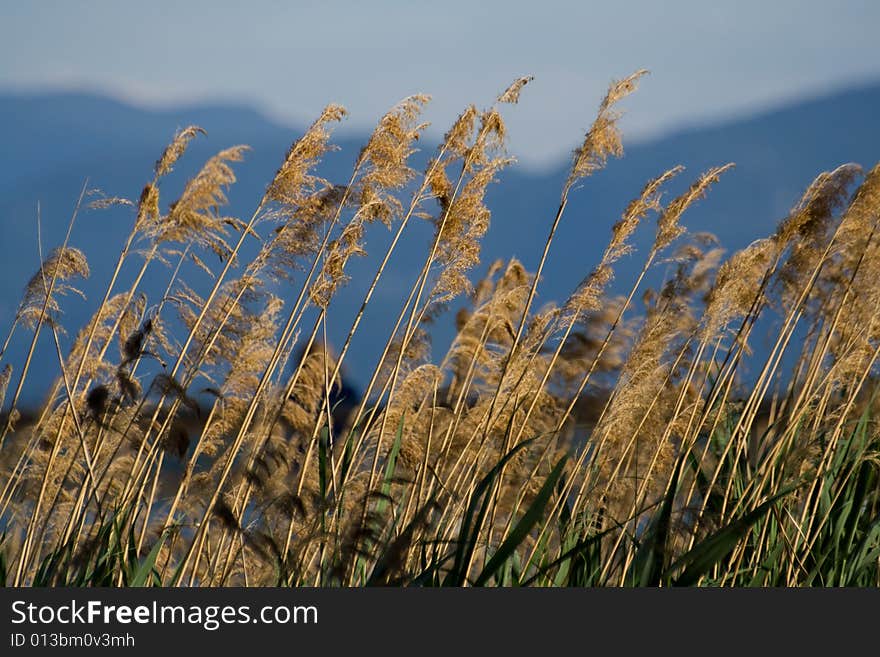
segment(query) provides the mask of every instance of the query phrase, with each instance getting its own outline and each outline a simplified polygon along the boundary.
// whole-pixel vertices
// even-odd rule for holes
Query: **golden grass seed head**
[[[598,114],[591,127],[586,134],[582,145],[575,150],[572,165],[566,187],[570,187],[578,180],[591,175],[596,171],[604,167],[609,156],[619,157],[624,153],[617,125],[620,115],[612,110],[616,103],[636,90],[638,81],[643,75],[647,74],[648,70],[639,70],[623,80],[612,82],[600,106]]]
[[[861,173],[862,169],[858,164],[845,164],[830,172],[823,172],[813,181],[786,219],[780,223],[775,236],[781,245],[787,245],[795,239],[808,240],[824,234],[831,216],[846,200],[850,186]]]
[[[90,274],[88,262],[83,252],[73,247],[58,247],[44,261],[39,269],[31,278],[27,284],[16,317],[28,326],[33,327],[40,321],[45,321],[51,326],[58,328],[56,315],[61,310],[56,297],[70,292],[81,294],[79,290],[65,282],[75,278],[88,278]],[[43,316],[44,305],[47,313]]]
[[[482,163],[485,159],[485,149],[503,151],[505,148],[507,137],[507,130],[503,118],[497,109],[493,108],[481,114],[481,125],[480,134],[484,138],[478,141],[479,147],[479,152],[471,154],[471,161]],[[476,144],[473,151],[477,150],[478,146]]]
[[[677,166],[664,172],[647,183],[643,188],[639,196],[630,202],[619,221],[612,228],[612,238],[606,249],[598,266],[580,284],[564,305],[563,312],[572,322],[585,313],[593,312],[599,309],[604,291],[613,278],[613,264],[631,251],[630,240],[642,219],[651,211],[660,211],[661,187],[667,182],[683,170],[683,166]]]
[[[183,242],[191,240],[213,249],[221,259],[225,259],[231,251],[222,238],[230,224],[235,225],[234,221],[219,215],[218,208],[228,203],[225,190],[237,180],[230,163],[242,161],[244,152],[250,149],[246,146],[240,145],[223,150],[208,160],[199,173],[188,182],[178,200],[171,204],[168,215],[159,227],[158,241],[163,242]]]
[[[98,210],[102,210],[120,206],[127,207],[132,207],[135,205],[131,200],[120,197],[107,197],[105,196],[92,201],[88,205],[88,209]]]
[[[354,220],[347,224],[339,238],[330,242],[327,247],[325,257],[319,274],[312,286],[310,292],[310,297],[313,303],[319,308],[326,309],[337,290],[348,282],[350,278],[345,272],[345,266],[351,257],[368,255],[362,245],[364,228],[361,222]]]
[[[154,184],[148,183],[143,189],[139,200],[135,225],[135,229],[140,231],[159,222],[161,215],[159,204],[159,190]]]
[[[469,105],[459,116],[445,136],[441,149],[445,149],[462,158],[468,151],[470,147],[469,143],[474,131],[480,113],[474,105]]]
[[[857,257],[862,251],[860,247],[870,233],[880,216],[880,163],[869,171],[855,193],[841,220],[836,240],[836,250],[851,259]]]
[[[436,303],[443,303],[464,292],[470,292],[472,288],[467,272],[480,261],[480,241],[488,229],[491,214],[483,201],[488,185],[495,181],[496,174],[511,162],[510,158],[497,157],[474,170],[462,189],[435,221],[437,248],[437,260],[442,267],[435,289]]]
[[[254,395],[258,387],[261,377],[273,354],[277,338],[276,325],[284,302],[279,297],[269,294],[259,310],[243,314],[240,321],[239,337],[231,343],[234,350],[226,355],[228,369],[220,393],[224,400],[230,397],[248,399]]]
[[[403,100],[390,111],[383,116],[361,153],[359,160],[368,164],[367,170],[362,179],[362,185],[386,189],[399,189],[412,179],[414,172],[408,165],[408,159],[416,150],[412,145],[417,142],[428,123],[418,123],[418,119],[424,107],[431,98],[426,95],[414,95]]]
[[[659,212],[661,208],[660,202],[662,194],[661,188],[664,184],[685,169],[680,165],[668,170],[648,182],[644,187],[639,197],[630,202],[619,221],[612,227],[612,239],[603,258],[603,263],[610,264],[631,251],[628,242],[642,219],[651,211]]]
[[[775,240],[767,238],[755,241],[746,248],[735,253],[720,266],[714,283],[707,296],[704,318],[704,327],[700,337],[707,339],[716,334],[718,330],[735,318],[743,316],[749,313],[761,292],[762,285],[771,264],[778,252],[778,246]]]
[[[525,85],[534,80],[533,74],[528,76],[520,77],[507,87],[508,88],[497,97],[497,102],[502,103],[514,104],[518,103],[520,94]]]
[[[670,202],[660,216],[658,220],[658,228],[653,249],[658,252],[664,249],[684,233],[685,229],[679,225],[679,221],[683,213],[695,202],[704,197],[710,187],[717,182],[722,174],[735,166],[732,162],[722,166],[711,168],[700,176],[690,187],[687,191]]]
[[[331,104],[324,108],[320,116],[299,139],[292,144],[282,164],[279,168],[268,188],[266,195],[267,199],[283,205],[295,206],[311,195],[314,190],[323,186],[322,181],[310,173],[317,163],[330,149],[328,142],[330,137],[328,125],[333,122],[340,122],[348,112],[341,105]]]
[[[206,135],[206,131],[199,126],[191,125],[178,131],[163,152],[161,156],[155,165],[155,174],[157,178],[165,176],[172,171],[172,167],[184,153],[190,141],[199,134]]]

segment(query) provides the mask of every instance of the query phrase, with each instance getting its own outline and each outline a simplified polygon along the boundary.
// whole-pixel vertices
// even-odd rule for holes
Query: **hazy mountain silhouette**
[[[100,96],[56,93],[36,95],[0,95],[0,138],[4,154],[0,164],[0,329],[4,334],[13,318],[23,287],[38,266],[36,219],[39,201],[44,253],[60,243],[83,181],[111,195],[136,199],[162,149],[177,128],[194,123],[206,128],[209,136],[197,139],[161,189],[163,209],[176,198],[186,179],[215,151],[241,142],[253,148],[235,169],[240,180],[230,191],[230,213],[247,218],[286,151],[303,128],[283,127],[245,106],[201,105],[170,110],[143,110]],[[669,189],[675,194],[708,167],[732,161],[738,164],[683,221],[690,230],[714,232],[729,251],[770,233],[818,172],[852,161],[870,168],[880,156],[880,129],[875,118],[880,102],[880,83],[788,105],[747,118],[678,131],[661,139],[636,144],[625,138],[626,155],[583,183],[573,195],[553,247],[540,291],[540,301],[563,300],[597,261],[614,221],[649,178],[678,163],[688,168]],[[567,171],[567,162],[545,173],[532,173],[515,165],[506,171],[487,196],[493,222],[484,244],[483,269],[494,259],[516,256],[532,271],[539,258]],[[424,257],[431,229],[420,221],[401,245],[361,329],[359,346],[347,360],[353,380],[362,382],[373,366],[404,297]],[[63,305],[70,336],[87,320],[100,298],[133,218],[127,209],[83,212],[77,220],[71,243],[86,251],[93,274],[84,286],[87,302],[70,296]],[[371,256],[351,263],[352,284],[341,293],[329,316],[340,342],[363,295],[363,282],[371,277],[388,237],[384,229],[368,234]],[[330,155],[319,172],[334,183],[344,183],[363,140],[339,140],[340,150]],[[653,234],[653,226],[645,226],[638,236],[641,249],[617,269],[616,289],[627,287]],[[144,286],[154,304],[162,294],[170,271],[157,267]],[[437,323],[435,343],[444,348],[452,333],[452,314]],[[28,395],[47,383],[58,365],[35,370]],[[21,333],[8,358],[17,366],[27,338]],[[629,111],[642,111],[636,94]],[[45,356],[55,359],[47,336]],[[434,146],[425,142],[421,163]],[[573,148],[582,135],[571,135]],[[585,109],[584,125],[592,119]]]

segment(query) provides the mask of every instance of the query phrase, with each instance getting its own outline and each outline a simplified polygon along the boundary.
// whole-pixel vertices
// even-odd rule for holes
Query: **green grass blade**
[[[381,487],[381,496],[377,502],[376,507],[376,512],[381,514],[385,509],[387,505],[391,490],[391,486],[396,468],[396,463],[401,447],[405,416],[405,413],[399,424],[396,433],[394,442],[390,450],[387,458],[383,480]]]
[[[484,585],[513,554],[537,522],[542,516],[564,467],[566,458],[561,458],[550,474],[528,509],[523,515],[486,565],[474,584],[480,586]]]
[[[141,587],[145,586],[148,579],[150,579],[157,559],[160,551],[165,541],[164,533],[150,551],[143,561],[139,563],[129,584],[132,587]]]
[[[729,554],[753,525],[765,515],[772,505],[800,486],[791,486],[770,498],[753,510],[702,541],[675,562],[663,575],[664,580],[683,567],[684,571],[672,581],[675,586],[690,586],[696,584],[700,578]]]
[[[487,512],[489,500],[488,492],[500,472],[515,455],[536,439],[532,438],[521,442],[510,450],[480,481],[475,488],[462,521],[456,548],[454,561],[450,571],[444,581],[444,586],[462,586],[466,578],[468,565],[477,541],[481,526]],[[476,514],[476,522],[473,521]]]

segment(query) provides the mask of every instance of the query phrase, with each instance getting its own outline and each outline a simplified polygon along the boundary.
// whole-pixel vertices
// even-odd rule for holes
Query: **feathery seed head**
[[[157,178],[165,176],[172,171],[172,167],[183,154],[191,140],[199,134],[206,135],[206,131],[199,126],[191,125],[177,132],[172,140],[165,149],[155,166],[155,174]]]
[[[143,189],[139,200],[136,220],[135,225],[135,230],[142,230],[146,227],[156,224],[160,220],[159,197],[159,192],[157,187],[153,183],[148,183]]]
[[[733,319],[744,315],[750,311],[771,263],[777,252],[777,243],[772,239],[762,239],[754,242],[744,249],[735,253],[719,267],[714,284],[707,297],[703,329],[701,333],[701,339],[709,339]]]
[[[44,306],[47,314],[41,319],[57,329],[57,313],[61,310],[56,297],[71,292],[82,295],[79,290],[65,282],[75,277],[88,278],[90,273],[87,259],[81,250],[70,247],[58,247],[42,263],[40,270],[35,273],[27,284],[23,298],[18,309],[16,318],[32,328],[40,321]],[[52,294],[48,295],[51,287]]]
[[[679,224],[679,219],[687,208],[696,201],[704,196],[710,186],[719,180],[721,174],[734,167],[733,162],[728,164],[710,169],[700,176],[698,180],[694,182],[686,192],[671,201],[658,219],[658,228],[653,250],[659,251],[665,248],[686,231]]]
[[[223,150],[208,160],[200,172],[188,182],[179,199],[171,204],[168,215],[163,223],[155,228],[159,231],[158,238],[159,242],[176,242],[193,241],[214,251],[223,261],[231,251],[223,239],[229,225],[237,226],[239,221],[219,215],[218,208],[228,203],[225,190],[236,181],[236,177],[229,163],[242,161],[244,152],[250,147],[241,145]]]
[[[830,172],[823,172],[814,180],[786,219],[781,222],[776,233],[776,238],[781,245],[786,245],[796,238],[811,240],[823,234],[832,215],[846,200],[849,187],[862,171],[859,165],[847,163]]]
[[[571,169],[566,188],[570,187],[578,180],[587,176],[604,167],[609,156],[621,156],[623,152],[620,134],[616,126],[621,114],[613,111],[613,106],[622,99],[636,90],[639,79],[649,71],[639,70],[622,80],[613,82],[602,102],[596,119],[587,133],[581,146],[575,150]]]
[[[103,197],[92,201],[88,205],[88,209],[93,209],[100,210],[118,206],[126,206],[131,207],[135,205],[131,200],[120,197]]]
[[[328,124],[341,121],[347,112],[341,105],[331,104],[324,109],[321,115],[298,140],[293,143],[267,190],[267,199],[284,205],[298,205],[316,189],[322,187],[322,181],[310,173],[313,168],[330,149],[328,144],[330,136]]]
[[[475,127],[476,121],[480,114],[475,105],[470,105],[465,110],[457,119],[444,138],[443,147],[459,157],[463,157],[467,152],[470,147],[469,142]]]
[[[571,320],[585,313],[599,310],[604,290],[613,278],[613,264],[632,250],[629,241],[642,219],[651,211],[660,211],[661,186],[682,171],[683,166],[676,166],[653,179],[645,185],[639,197],[630,202],[619,221],[612,227],[612,238],[604,253],[599,265],[582,281],[566,303],[563,311]]]
[[[522,89],[525,85],[534,80],[534,75],[521,77],[513,82],[503,93],[498,96],[497,102],[502,103],[514,104],[518,103],[519,97]]]
[[[402,189],[413,177],[414,172],[407,162],[416,149],[412,145],[417,141],[428,124],[417,122],[419,115],[431,97],[424,95],[415,95],[405,99],[383,116],[360,155],[359,163],[367,165],[361,179],[360,201],[361,205],[361,219],[370,222],[380,220],[388,226],[394,217],[399,215],[402,209],[400,201],[391,194],[390,190]]]

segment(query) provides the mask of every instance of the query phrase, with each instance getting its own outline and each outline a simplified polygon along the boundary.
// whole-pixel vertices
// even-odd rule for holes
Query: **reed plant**
[[[453,586],[873,586],[880,583],[880,449],[875,398],[880,350],[880,238],[880,169],[847,164],[818,176],[772,234],[728,256],[711,235],[688,233],[682,219],[734,165],[722,163],[696,176],[682,194],[668,199],[667,183],[685,173],[675,162],[644,185],[610,229],[604,254],[565,300],[538,307],[535,302],[558,228],[568,217],[569,198],[590,188],[590,176],[623,153],[617,105],[635,90],[644,70],[612,83],[573,158],[556,208],[547,208],[547,234],[531,269],[516,259],[492,263],[483,279],[474,281],[491,215],[485,193],[509,165],[504,118],[532,78],[519,78],[485,109],[470,105],[455,120],[421,171],[413,166],[428,96],[407,97],[382,117],[355,159],[348,181],[327,181],[316,173],[347,110],[331,104],[292,145],[247,218],[226,215],[227,195],[248,155],[245,145],[222,149],[168,203],[160,191],[193,140],[206,138],[197,125],[180,130],[160,155],[137,200],[79,197],[63,244],[49,253],[29,282],[0,354],[4,361],[13,334],[27,331],[30,348],[22,362],[0,364],[0,581],[17,586],[295,586],[438,585]],[[64,295],[90,274],[86,254],[69,244],[78,213],[111,205],[129,208],[132,225],[92,317],[62,349]],[[387,280],[388,265],[418,221],[432,227],[421,266],[411,271],[396,307],[380,306],[375,293]],[[332,312],[353,260],[365,255],[380,225],[389,236],[354,316]],[[58,376],[35,413],[22,413],[21,398],[41,333],[51,335]],[[620,259],[631,254],[634,232],[649,220],[657,222],[654,240],[635,279],[611,285]],[[355,399],[341,396],[343,367],[353,348],[376,354],[366,390]],[[465,305],[454,318],[457,332],[446,353],[433,358],[430,328],[454,304]],[[385,340],[364,346],[358,339],[363,316],[377,312],[386,318]],[[150,301],[142,289],[146,276],[167,278],[166,294]],[[770,349],[751,352],[758,323],[773,328]],[[209,285],[184,281],[185,262],[200,267]],[[345,340],[333,349],[325,337],[341,321]],[[129,284],[119,274],[129,265],[137,271]],[[661,266],[672,272],[651,288]]]

